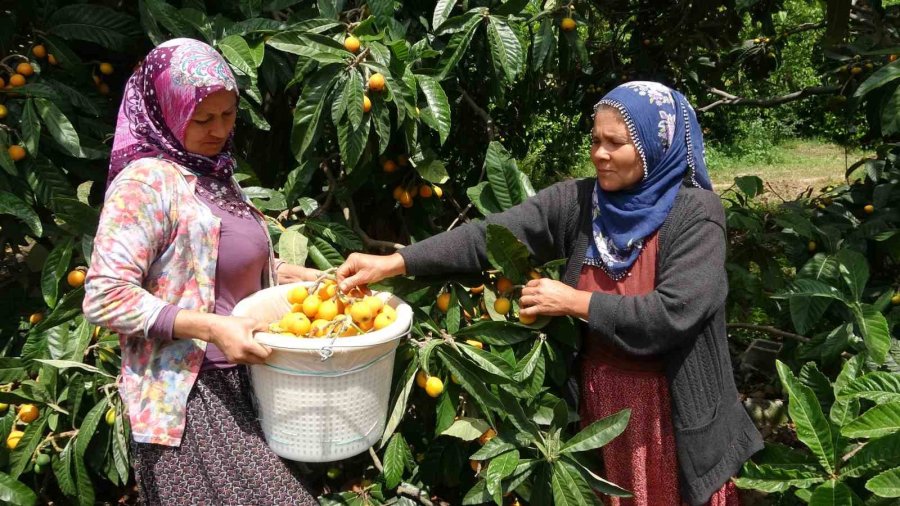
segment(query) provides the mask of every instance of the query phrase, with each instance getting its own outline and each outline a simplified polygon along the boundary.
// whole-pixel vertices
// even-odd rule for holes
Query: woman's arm
[[[211,314],[190,310],[180,309],[177,314],[174,322],[173,337],[181,339],[199,339],[216,345],[223,353],[228,361],[232,363],[253,364],[262,364],[271,352],[271,349],[258,343],[253,338],[254,331],[263,331],[267,329],[267,325],[251,318]]]
[[[276,284],[284,284],[302,281],[313,281],[322,275],[322,271],[288,263],[280,260],[276,260],[276,273],[277,277]]]
[[[144,182],[120,177],[113,183],[104,205],[95,237],[90,267],[86,276],[83,309],[86,319],[94,324],[102,326],[124,335],[146,335],[156,317],[167,303],[143,289],[143,282],[153,262],[170,234],[172,225],[163,196],[155,189]]]

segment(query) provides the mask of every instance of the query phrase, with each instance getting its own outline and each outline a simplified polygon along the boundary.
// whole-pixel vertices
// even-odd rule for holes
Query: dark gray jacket
[[[682,187],[671,212],[660,229],[656,290],[639,297],[593,293],[589,310],[588,335],[638,356],[662,356],[669,381],[682,496],[688,504],[702,504],[737,472],[744,461],[764,446],[761,437],[740,401],[734,381],[727,342],[724,307],[727,294],[725,216],[719,197],[711,191]],[[564,181],[543,190],[534,197],[507,211],[489,216],[485,221],[506,226],[526,245],[536,260],[542,263],[559,258],[568,258],[563,282],[574,287],[577,283],[591,234],[591,194],[595,179]],[[411,275],[480,271],[489,267],[485,245],[485,222],[474,222],[399,250]]]

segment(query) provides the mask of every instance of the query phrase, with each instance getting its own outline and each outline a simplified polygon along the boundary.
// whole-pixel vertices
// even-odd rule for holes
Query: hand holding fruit
[[[397,253],[385,256],[353,253],[347,259],[336,271],[336,275],[341,292],[348,292],[353,288],[377,282],[383,279],[405,273],[405,263],[403,257]]]
[[[283,263],[277,266],[276,275],[277,273],[277,284],[284,284],[302,281],[313,281],[317,279],[323,274],[322,271],[288,263]]]
[[[545,315],[550,316],[562,316],[569,315],[587,319],[591,293],[577,290],[559,281],[547,278],[531,279],[522,289],[520,301],[520,315],[529,316]]]

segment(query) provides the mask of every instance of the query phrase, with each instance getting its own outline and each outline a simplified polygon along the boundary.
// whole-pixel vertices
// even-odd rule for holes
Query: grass
[[[844,177],[845,167],[845,149],[840,145],[812,139],[793,139],[784,142],[764,153],[741,156],[731,155],[726,151],[711,147],[707,147],[707,162],[715,190],[721,191],[732,185],[735,177],[746,175],[758,175],[785,198],[796,196],[810,186],[817,190],[824,186],[842,181]],[[846,165],[852,164],[861,157],[865,156],[867,152],[850,149],[846,155]],[[579,170],[575,177],[586,177],[594,175],[594,168],[588,160]]]

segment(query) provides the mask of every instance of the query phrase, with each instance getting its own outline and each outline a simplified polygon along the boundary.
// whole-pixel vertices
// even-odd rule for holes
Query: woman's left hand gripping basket
[[[346,294],[339,293],[333,280],[287,284],[264,289],[241,301],[234,309],[233,315],[250,317],[269,323],[269,331],[256,334],[257,341],[273,349],[265,365],[251,365],[251,378],[262,428],[269,445],[280,457],[303,462],[329,462],[347,458],[364,452],[380,438],[386,422],[395,351],[401,337],[408,335],[412,322],[412,309],[398,298],[386,292],[364,294],[357,291]]]

